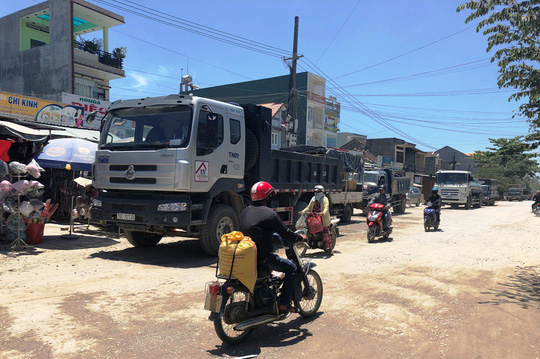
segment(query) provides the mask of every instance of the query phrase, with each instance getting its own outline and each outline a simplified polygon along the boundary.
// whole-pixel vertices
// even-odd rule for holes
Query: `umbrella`
[[[73,171],[91,171],[97,148],[97,144],[89,141],[75,138],[63,138],[49,141],[42,151],[35,160],[43,167],[48,168],[55,168],[64,169],[68,163]]]
[[[36,160],[42,167],[49,168],[72,169],[74,181],[75,179],[75,171],[91,171],[98,145],[92,142],[76,138],[63,138],[49,141]],[[74,200],[73,195],[71,197],[70,233],[62,236],[62,238],[69,239],[75,239],[79,237],[72,234],[73,230],[73,217],[72,213]]]

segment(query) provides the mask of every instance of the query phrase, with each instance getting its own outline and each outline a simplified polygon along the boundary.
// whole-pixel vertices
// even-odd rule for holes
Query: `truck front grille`
[[[459,190],[457,189],[441,189],[441,195],[446,196],[458,196],[459,194]]]
[[[129,211],[140,212],[144,210],[144,205],[125,203],[112,203],[111,206],[113,210],[120,211]]]
[[[153,172],[157,171],[157,165],[133,165],[135,171],[140,171]],[[128,165],[110,165],[109,168],[110,171],[125,171],[128,169]]]
[[[115,177],[111,177],[110,179],[110,183],[125,184],[156,184],[156,179],[154,178],[136,178],[131,180],[125,179],[127,178]]]

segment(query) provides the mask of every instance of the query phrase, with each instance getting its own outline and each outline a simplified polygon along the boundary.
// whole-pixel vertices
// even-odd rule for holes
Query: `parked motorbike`
[[[426,208],[424,210],[424,228],[426,232],[431,228],[433,228],[437,230],[440,224],[440,221],[437,221],[436,210],[433,203],[428,201],[426,204]]]
[[[378,203],[374,203],[370,205],[370,211],[367,216],[366,220],[368,225],[367,237],[368,243],[373,243],[376,237],[382,237],[386,240],[392,232],[392,218],[390,212],[390,207],[388,210],[388,216],[387,231],[383,230],[383,219],[384,213],[383,211],[384,205]]]
[[[291,314],[280,314],[278,310],[280,291],[283,281],[283,273],[276,272],[263,265],[258,265],[258,277],[252,294],[239,280],[233,277],[217,275],[217,280],[206,284],[205,290],[206,294],[205,309],[211,311],[209,320],[213,322],[216,333],[223,342],[232,345],[245,341],[252,333],[255,328],[267,324],[283,320]],[[307,318],[316,314],[321,304],[323,295],[323,283],[317,272],[313,269],[317,264],[303,261],[296,247],[291,245],[286,248],[287,258],[297,265],[298,269],[293,296],[294,305],[300,315]]]
[[[339,234],[339,229],[336,227],[340,220],[338,219],[332,219],[331,224],[329,230],[331,238],[331,248],[327,249],[324,247],[323,232],[312,233],[308,230],[307,225],[308,218],[311,216],[321,216],[316,213],[306,213],[302,215],[305,219],[304,223],[303,228],[296,228],[299,230],[304,230],[306,233],[307,239],[306,241],[297,243],[297,247],[302,258],[304,256],[308,249],[322,249],[329,254],[334,248],[336,244],[337,237]]]

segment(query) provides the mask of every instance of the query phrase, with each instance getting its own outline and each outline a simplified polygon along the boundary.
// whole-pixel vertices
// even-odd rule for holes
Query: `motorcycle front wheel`
[[[373,243],[375,239],[376,233],[376,227],[374,226],[370,226],[367,232],[367,237],[368,243]]]
[[[253,328],[243,331],[237,331],[233,328],[242,321],[248,319],[246,311],[246,305],[249,309],[253,307],[252,301],[246,304],[248,296],[247,293],[241,292],[237,292],[229,298],[225,307],[224,313],[219,320],[214,321],[214,328],[219,338],[225,343],[232,345],[238,344],[246,340],[252,333],[254,329]]]
[[[301,295],[295,295],[294,303],[300,315],[307,318],[312,316],[316,314],[322,302],[323,294],[323,284],[321,279],[317,272],[311,269],[306,274],[310,286],[312,290],[312,296],[308,297],[306,296],[305,289],[306,289],[304,281],[300,280],[297,284],[297,290],[300,290]],[[297,298],[301,297],[301,299]]]

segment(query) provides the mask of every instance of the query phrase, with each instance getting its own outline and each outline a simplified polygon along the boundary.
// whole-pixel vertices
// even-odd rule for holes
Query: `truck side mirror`
[[[90,123],[94,121],[95,120],[98,113],[98,111],[95,111],[93,112],[87,116],[86,121],[88,123]]]

